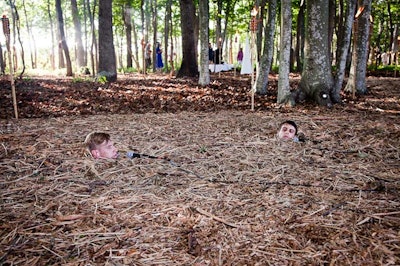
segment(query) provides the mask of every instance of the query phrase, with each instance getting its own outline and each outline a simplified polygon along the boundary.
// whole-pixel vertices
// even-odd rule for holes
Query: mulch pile
[[[7,118],[0,119],[0,237],[0,264],[7,265],[323,265],[400,265],[400,153],[399,92],[395,86],[398,79],[377,78],[369,81],[371,91],[369,95],[357,100],[346,98],[344,104],[329,109],[300,105],[290,109],[277,107],[268,99],[257,98],[259,104],[255,112],[249,111],[249,94],[237,92],[244,108],[223,108],[222,99],[215,109],[187,110],[179,104],[175,111],[123,112],[91,114],[82,114],[85,108],[67,109],[62,116],[61,99],[42,93],[43,99],[51,99],[56,105],[47,100],[48,109],[60,110],[49,116],[37,110],[32,113],[34,118],[26,118],[28,113],[21,107],[22,118],[17,121],[9,117],[13,110],[7,110]],[[108,131],[121,152],[118,160],[94,160],[85,155],[82,143],[86,135],[95,130]],[[303,143],[279,142],[275,136],[278,124],[285,119],[293,119],[308,139]],[[125,151],[134,151],[158,157],[127,159]],[[109,111],[115,100],[102,100],[102,108]],[[233,94],[220,88],[218,94]],[[182,101],[190,97],[182,90]],[[131,87],[132,94],[137,95],[136,89]]]

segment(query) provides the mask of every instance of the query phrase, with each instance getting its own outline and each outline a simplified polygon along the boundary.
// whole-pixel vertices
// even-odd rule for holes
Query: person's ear
[[[96,150],[91,150],[91,154],[93,158],[98,159],[100,156],[100,152],[99,151],[95,149]]]

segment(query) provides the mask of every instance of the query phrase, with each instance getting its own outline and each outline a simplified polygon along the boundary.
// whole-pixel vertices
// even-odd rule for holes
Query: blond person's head
[[[89,134],[88,134],[84,142],[86,147],[94,159],[114,159],[118,157],[118,151],[110,137],[111,136],[107,133],[101,132],[93,132]]]

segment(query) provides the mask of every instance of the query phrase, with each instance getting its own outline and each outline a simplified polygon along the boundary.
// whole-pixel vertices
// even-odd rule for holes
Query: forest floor
[[[212,75],[211,85],[201,88],[196,81],[171,78],[167,75],[120,75],[117,82],[108,85],[94,82],[85,77],[74,78],[32,77],[16,81],[19,120],[15,120],[9,82],[3,77],[0,83],[0,265],[323,265],[400,265],[400,78],[376,76],[367,78],[369,94],[354,98],[343,93],[343,102],[328,109],[309,103],[298,104],[293,109],[276,105],[277,75],[270,75],[269,93],[265,96],[255,96],[255,110],[251,112],[250,77],[226,72]],[[85,154],[82,144],[86,135],[95,130],[108,131],[122,154],[118,160],[94,160]],[[279,123],[287,119],[295,120],[308,139],[303,143],[279,142],[275,136]],[[160,157],[160,159],[143,158],[127,159],[125,153],[129,150]],[[292,74],[291,83],[294,88],[301,77]]]

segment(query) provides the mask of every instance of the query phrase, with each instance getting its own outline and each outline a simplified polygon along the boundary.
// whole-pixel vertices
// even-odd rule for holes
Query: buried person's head
[[[116,159],[118,156],[118,151],[110,137],[111,136],[107,133],[101,132],[93,132],[89,134],[88,134],[84,142],[86,147],[94,159]]]
[[[297,134],[298,129],[296,124],[294,121],[288,120],[280,124],[278,134],[278,138],[285,141],[290,140],[294,140]]]

